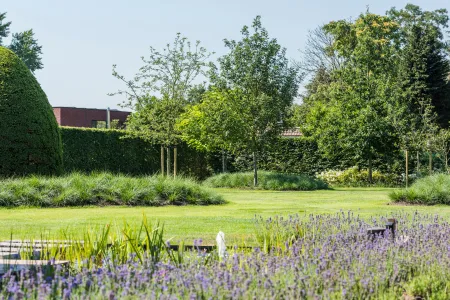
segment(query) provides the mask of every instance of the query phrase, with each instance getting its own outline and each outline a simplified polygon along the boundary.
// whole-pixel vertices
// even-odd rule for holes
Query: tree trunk
[[[174,156],[174,179],[177,175],[177,148],[175,145],[173,154]]]
[[[448,165],[448,153],[446,153],[445,156],[445,164],[446,172],[448,173],[449,172]]]
[[[429,152],[429,173],[431,176],[432,172],[432,154],[433,153]]]
[[[171,164],[170,147],[165,148],[167,149],[167,159],[166,164],[167,162],[166,170],[167,176],[170,176]]]
[[[408,176],[409,178],[408,174],[409,176],[408,172],[409,174],[408,169],[408,150],[405,150],[405,157],[406,161],[405,170],[405,178],[406,188],[408,188]]]
[[[226,161],[225,150],[222,150],[222,172],[225,173],[227,172],[226,167]]]
[[[372,183],[372,178],[373,180],[372,175],[372,153],[370,150],[369,154],[368,165],[368,179],[369,183]]]
[[[164,158],[164,148],[161,144],[161,175],[164,176],[164,161],[165,163]]]
[[[258,186],[258,182],[257,165],[257,155],[255,150],[253,153],[253,161],[254,177],[254,185],[255,187]]]
[[[420,158],[419,151],[417,151],[417,169],[416,171],[418,175],[420,171]]]

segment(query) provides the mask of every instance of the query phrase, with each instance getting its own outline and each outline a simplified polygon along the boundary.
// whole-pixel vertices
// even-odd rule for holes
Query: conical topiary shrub
[[[17,175],[38,174],[59,174],[62,170],[62,147],[59,129],[54,114],[45,94],[35,78],[18,56],[4,47],[0,47],[0,177]]]

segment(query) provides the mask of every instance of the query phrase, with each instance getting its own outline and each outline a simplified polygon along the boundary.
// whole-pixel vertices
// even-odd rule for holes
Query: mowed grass
[[[219,230],[224,231],[227,244],[237,244],[242,245],[254,242],[254,219],[255,215],[266,217],[293,214],[307,215],[311,213],[336,213],[342,211],[346,212],[350,210],[364,217],[379,215],[390,216],[393,212],[404,211],[417,211],[433,214],[437,214],[450,219],[450,206],[410,206],[388,205],[390,201],[388,195],[394,189],[382,188],[339,188],[334,190],[306,191],[289,191],[279,192],[275,191],[216,189],[229,202],[225,205],[209,206],[126,207],[39,208],[0,208],[0,238],[4,240],[9,239],[12,232],[14,238],[61,238],[60,231],[65,230],[75,235],[88,227],[104,226],[108,223],[122,225],[124,221],[138,225],[142,219],[144,213],[149,220],[159,220],[165,223],[166,238],[172,238],[172,244],[182,240],[191,245],[194,239],[202,239],[207,244],[213,244]]]

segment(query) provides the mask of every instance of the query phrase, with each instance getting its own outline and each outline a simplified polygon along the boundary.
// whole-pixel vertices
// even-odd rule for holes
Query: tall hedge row
[[[58,174],[62,171],[62,151],[60,134],[54,114],[45,94],[34,76],[19,57],[6,48],[0,47],[0,176],[9,176],[33,174],[43,174],[47,175]]]
[[[106,171],[123,173],[135,175],[150,174],[156,173],[160,171],[160,146],[151,144],[139,138],[128,138],[123,131],[85,128],[61,127],[61,134],[63,142],[64,160],[64,167],[66,172],[79,171],[85,172],[98,171]],[[215,172],[214,165],[216,165],[214,155],[199,152],[184,145],[180,145],[177,150],[178,154],[178,173],[183,174],[201,179],[208,177]]]
[[[160,146],[150,144],[139,138],[125,138],[124,131],[99,129],[61,127],[64,155],[64,167],[67,172],[76,171],[88,172],[93,171],[105,171],[125,173],[134,175],[153,174],[160,171]],[[302,137],[293,139],[280,138],[278,142],[263,153],[259,160],[258,169],[283,173],[292,173],[312,175],[331,169],[345,169],[352,166],[358,165],[363,168],[367,167],[364,161],[359,161],[343,155],[330,159],[325,158],[319,151],[316,143],[312,139]],[[197,151],[184,144],[178,146],[178,173],[195,177],[199,179],[203,179],[221,171],[222,167],[222,153],[206,153]],[[403,159],[397,152],[388,157],[375,157],[374,162],[374,167],[382,171],[400,174],[403,166]],[[252,170],[252,156],[235,156],[227,155],[227,171],[247,171]],[[386,166],[391,169],[385,170]]]
[[[66,172],[77,171],[89,172],[94,171],[107,171],[133,174],[137,175],[146,174],[152,174],[158,171],[160,164],[159,151],[153,146],[138,138],[128,138],[124,139],[124,133],[117,130],[108,130],[84,128],[61,127],[61,133],[63,144],[63,148],[64,168]]]
[[[150,144],[139,138],[125,138],[124,131],[84,128],[61,127],[64,153],[64,165],[66,172],[77,171],[89,172],[94,171],[108,171],[139,175],[144,174],[153,174],[160,171],[160,146]],[[297,138],[295,139],[280,139],[277,145],[272,147],[263,154],[259,162],[260,169],[285,173],[299,173],[312,175],[327,169],[334,168],[340,162],[327,160],[320,155],[314,142],[305,138]],[[199,179],[203,179],[221,171],[222,167],[222,153],[206,153],[197,151],[184,144],[178,146],[178,173],[195,177]],[[227,155],[227,171],[246,171],[252,169],[252,156],[235,156]]]

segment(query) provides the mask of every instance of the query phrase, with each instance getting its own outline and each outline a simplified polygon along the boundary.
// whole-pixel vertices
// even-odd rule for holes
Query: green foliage
[[[449,127],[450,115],[448,112],[450,108],[450,99],[445,95],[448,93],[447,86],[447,77],[450,72],[450,66],[447,54],[447,46],[444,40],[444,33],[448,25],[449,17],[446,9],[440,9],[433,11],[424,11],[418,6],[408,3],[404,9],[397,10],[394,8],[388,11],[388,16],[400,25],[400,38],[401,48],[398,55],[400,59],[399,72],[399,76],[401,87],[401,96],[404,102],[407,102],[412,113],[421,116],[424,103],[428,105],[432,105],[433,109],[437,114],[437,120],[442,127]]]
[[[338,156],[335,160],[331,160],[325,157],[319,150],[316,142],[309,138],[300,137],[302,138],[280,138],[274,141],[270,148],[265,149],[258,163],[261,169],[278,173],[306,174],[312,176],[317,173],[332,168],[345,168],[352,165],[353,161],[344,156]],[[230,162],[233,171],[248,171],[252,170],[252,157],[249,155],[240,155],[232,158]]]
[[[427,299],[433,299],[442,300],[450,298],[450,283],[449,285],[447,270],[439,270],[437,266],[432,272],[428,272],[425,274],[419,274],[418,276],[414,276],[411,280],[404,285],[406,291],[408,295],[414,296],[413,300],[418,298]]]
[[[54,114],[45,94],[33,75],[16,54],[6,48],[0,47],[0,141],[0,176],[6,176],[30,174],[58,174],[62,169],[62,151],[60,134]]]
[[[11,24],[11,22],[9,22],[3,23],[6,17],[6,13],[0,13],[0,45],[2,45],[2,39],[7,37],[9,34],[9,28]]]
[[[49,241],[36,258],[36,252],[33,246],[24,246],[21,250],[21,259],[66,260],[70,262],[72,270],[79,271],[85,268],[89,269],[104,264],[106,257],[114,265],[121,265],[131,261],[142,263],[145,258],[149,258],[151,263],[147,266],[153,270],[156,264],[162,260],[169,260],[173,263],[179,264],[183,262],[184,257],[184,253],[182,248],[177,251],[172,250],[166,243],[164,238],[165,232],[164,225],[158,221],[152,224],[145,215],[139,223],[132,225],[126,221],[121,225],[115,224],[108,224],[104,226],[91,226],[77,229],[77,235],[67,229],[62,230],[58,235],[47,236],[47,234],[41,234],[41,238]],[[72,241],[69,245],[60,241]]]
[[[116,69],[116,65],[113,66],[113,76],[125,83],[127,89],[109,95],[125,94],[128,98],[122,105],[137,111],[128,120],[128,127],[130,135],[136,135],[141,136],[155,143],[161,144],[167,147],[180,143],[179,134],[175,127],[176,120],[183,111],[185,107],[193,97],[197,99],[202,90],[202,85],[198,86],[193,83],[199,75],[205,75],[206,60],[211,56],[198,40],[193,48],[187,38],[178,33],[172,45],[168,43],[161,53],[151,46],[149,58],[142,58],[144,64],[133,80],[126,80],[124,76],[119,74]]]
[[[41,57],[42,53],[42,48],[34,37],[34,33],[32,29],[23,32],[17,33],[13,33],[12,38],[11,44],[7,47],[20,57],[25,64],[33,73],[37,70],[43,68],[42,59]],[[7,22],[2,24],[6,17],[6,13],[0,13],[0,46],[4,46],[2,43],[2,38],[8,37],[9,33],[9,28],[12,22]]]
[[[21,206],[54,207],[98,205],[158,206],[167,205],[201,205],[220,204],[224,203],[223,198],[212,191],[205,188],[189,178],[168,178],[160,176],[132,177],[121,175],[114,175],[110,173],[92,173],[88,175],[77,173],[72,173],[61,177],[40,177],[36,176],[0,181],[0,206],[10,207]]]
[[[232,151],[236,151],[236,147],[241,141],[241,139],[248,135],[248,124],[242,111],[242,93],[236,90],[220,91],[216,89],[207,92],[203,95],[201,103],[188,107],[187,111],[180,116],[177,126],[179,130],[183,133],[182,137],[189,145],[198,150],[215,151],[222,149],[226,149]]]
[[[394,96],[395,88],[394,55],[396,48],[395,40],[397,33],[398,25],[386,17],[368,13],[363,14],[354,22],[343,20],[335,22],[331,22],[324,27],[326,32],[332,35],[334,40],[332,49],[346,60],[341,67],[333,72],[332,76],[339,79],[317,89],[316,98],[317,98],[307,117],[307,124],[305,128],[305,133],[311,135],[317,140],[319,147],[327,156],[331,157],[341,152],[360,158],[367,159],[369,166],[368,180],[370,181],[372,159],[376,153],[384,153],[392,150],[396,141],[395,137],[393,108],[396,104]]]
[[[364,186],[372,186],[393,187],[398,186],[402,184],[402,177],[398,175],[394,174],[385,174],[378,171],[374,170],[372,174],[372,182],[368,182],[368,170],[366,169],[359,170],[356,166],[342,171],[334,170],[328,170],[320,173],[316,176],[322,180],[333,186],[349,186],[353,187]]]
[[[159,171],[160,157],[160,147],[155,145],[140,137],[129,137],[124,131],[118,130],[111,130],[84,128],[80,128],[60,127],[63,144],[64,154],[64,167],[66,172],[80,171],[81,172],[104,171],[135,175],[154,174]],[[184,143],[178,146],[180,166],[180,173],[189,176],[202,179],[208,176],[218,168],[219,160],[212,154],[201,152],[188,147]]]
[[[142,174],[152,174],[157,172],[159,167],[159,149],[144,140],[140,138],[124,138],[125,134],[123,131],[85,128],[80,128],[60,127],[63,144],[63,149],[64,167],[66,172],[79,171],[87,172],[96,171],[104,171],[126,173],[135,175]]]
[[[450,71],[444,35],[449,19],[447,10],[423,11],[417,6],[409,4],[403,9],[392,9],[385,15],[377,15],[367,12],[354,21],[342,20],[325,24],[322,32],[318,29],[310,39],[305,52],[313,58],[306,57],[306,64],[314,66],[312,75],[301,110],[305,120],[294,119],[296,125],[300,125],[305,136],[312,136],[317,142],[320,150],[331,160],[335,160],[337,155],[352,157],[360,168],[362,160],[366,160],[370,171],[375,157],[388,156],[392,153],[407,149],[411,152],[430,151],[427,141],[432,141],[437,132],[436,120],[443,128],[448,126],[448,113],[450,105],[448,94],[448,75]],[[339,61],[338,67],[330,68],[330,64],[337,57]]]
[[[395,191],[390,194],[390,198],[395,202],[405,202],[413,204],[435,205],[436,204],[450,204],[450,175],[446,174],[437,174],[429,176],[417,180],[411,187],[407,189],[399,190]]]
[[[21,58],[24,62],[27,67],[33,72],[43,68],[42,57],[41,59],[42,52],[42,48],[34,37],[34,33],[32,29],[19,33],[14,33],[12,36],[12,40],[11,45],[8,47]]]
[[[285,218],[278,216],[273,217],[266,220],[260,216],[260,217],[255,220],[255,235],[257,243],[265,253],[272,253],[283,252],[289,249],[295,241],[305,236],[305,229],[291,217]]]
[[[214,65],[211,74],[211,79],[218,90],[205,95],[203,102],[199,108],[194,108],[184,117],[189,119],[184,127],[191,127],[184,136],[188,143],[207,148],[222,148],[234,153],[253,153],[254,185],[258,185],[257,174],[257,163],[258,157],[262,150],[273,138],[278,136],[285,125],[290,106],[297,93],[299,79],[297,68],[291,67],[286,56],[286,50],[279,45],[276,39],[271,39],[266,29],[262,27],[261,19],[258,15],[253,22],[251,33],[248,27],[244,26],[241,32],[243,38],[239,41],[225,40],[225,46],[231,51],[218,59],[220,67],[218,71]],[[199,124],[199,128],[192,128]]]
[[[328,187],[326,183],[322,181],[306,175],[286,174],[275,173],[264,171],[259,171],[259,188],[267,190],[308,190],[327,189]],[[205,180],[204,184],[211,187],[245,188],[250,188],[254,187],[253,182],[253,173],[248,172],[246,173],[225,173],[213,176]]]
[[[155,144],[161,144],[165,146],[177,145],[179,142],[179,137],[180,133],[176,130],[175,126],[177,118],[184,110],[186,104],[176,99],[166,98],[159,99],[155,97],[151,97],[147,104],[129,116],[127,120],[127,132],[129,136],[131,136],[143,138]]]

